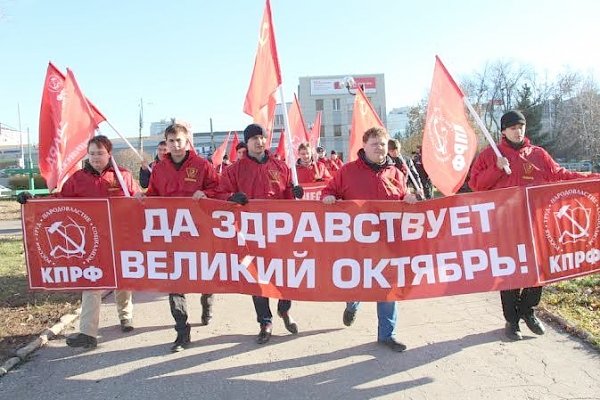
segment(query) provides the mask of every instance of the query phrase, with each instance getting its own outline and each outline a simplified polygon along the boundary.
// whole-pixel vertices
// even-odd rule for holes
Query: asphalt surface
[[[199,295],[188,295],[192,326],[192,344],[186,351],[173,354],[168,351],[175,335],[166,295],[153,293],[135,293],[135,330],[127,334],[121,333],[112,294],[102,306],[98,348],[89,351],[68,348],[62,336],[50,342],[30,359],[0,379],[0,399],[179,399],[367,399],[600,399],[600,354],[585,344],[550,327],[544,336],[535,336],[521,323],[526,338],[519,342],[507,342],[503,336],[503,324],[498,293],[489,293],[400,302],[397,335],[409,348],[403,353],[396,353],[376,343],[376,312],[374,303],[362,303],[354,326],[346,327],[342,324],[343,303],[294,302],[292,313],[299,323],[300,333],[294,337],[286,331],[281,320],[276,317],[273,337],[267,345],[257,345],[254,340],[258,330],[251,298],[245,295],[216,295],[214,317],[209,326],[200,326]]]
[[[22,236],[22,225],[20,220],[0,220],[0,236]]]

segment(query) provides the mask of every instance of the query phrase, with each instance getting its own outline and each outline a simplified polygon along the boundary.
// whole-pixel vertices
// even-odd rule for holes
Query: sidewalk
[[[22,227],[21,220],[0,220],[0,236],[22,236]]]
[[[374,303],[363,303],[353,327],[344,327],[342,323],[343,303],[294,302],[292,313],[299,323],[300,335],[292,336],[286,331],[281,320],[276,317],[273,337],[267,345],[258,345],[253,341],[258,330],[251,298],[244,295],[216,295],[214,318],[208,327],[200,326],[199,295],[188,295],[192,318],[192,346],[181,353],[171,354],[168,349],[175,336],[166,295],[151,293],[136,293],[135,330],[128,335],[120,332],[112,294],[102,306],[99,348],[89,351],[68,348],[62,338],[51,342],[30,360],[0,379],[0,397],[4,399],[165,399],[361,399],[374,398],[397,399],[600,399],[600,355],[574,339],[549,327],[546,336],[535,337],[521,324],[526,339],[519,342],[506,342],[503,337],[503,322],[498,293],[490,293],[400,302],[398,337],[409,346],[405,353],[396,353],[376,344],[376,315]]]

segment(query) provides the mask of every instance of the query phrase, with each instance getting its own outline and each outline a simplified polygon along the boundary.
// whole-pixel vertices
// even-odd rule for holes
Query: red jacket
[[[177,168],[169,153],[163,160],[156,164],[151,174],[150,181],[146,195],[151,196],[162,196],[167,197],[172,196],[187,197],[191,197],[196,191],[201,190],[205,193],[207,197],[214,197],[216,188],[218,185],[218,176],[214,168],[209,162],[192,152],[188,152],[187,158],[183,162],[181,166]]]
[[[469,186],[475,191],[489,190],[510,187],[536,185],[558,181],[596,177],[600,176],[600,174],[587,175],[582,173],[570,171],[562,167],[542,148],[531,144],[528,138],[524,138],[525,144],[519,149],[515,149],[508,144],[507,139],[503,137],[498,147],[502,155],[507,158],[512,172],[508,175],[496,165],[497,157],[490,146],[480,153],[473,165],[470,172]]]
[[[283,161],[273,158],[268,151],[265,151],[267,159],[261,162],[247,155],[229,167],[222,173],[216,197],[223,200],[227,200],[232,195],[237,192],[242,192],[246,194],[249,199],[293,199],[292,192],[291,172],[287,165]]]
[[[296,168],[298,179],[299,184],[305,183],[322,182],[328,182],[332,177],[328,170],[323,163],[312,162],[308,165],[304,165],[298,161],[296,165]]]
[[[117,196],[125,196],[112,166],[109,165],[105,170],[99,173],[86,161],[83,169],[76,171],[63,185],[59,197],[72,198],[103,198]],[[126,187],[130,195],[139,191],[139,187],[132,177],[131,173],[126,168],[118,167],[121,173]]]
[[[405,182],[405,178],[401,171],[396,168],[394,162],[387,156],[387,163],[376,171],[372,166],[365,161],[364,156],[364,150],[359,150],[359,158],[352,162],[345,164],[337,173],[322,192],[322,198],[329,195],[334,195],[337,199],[348,200],[399,200],[403,199],[407,191]]]

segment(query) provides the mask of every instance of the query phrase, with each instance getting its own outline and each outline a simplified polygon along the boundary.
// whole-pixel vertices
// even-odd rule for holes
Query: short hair
[[[168,135],[176,135],[179,133],[183,133],[187,136],[189,135],[189,131],[187,127],[185,125],[177,123],[173,123],[166,128],[165,131],[164,136],[165,134],[165,139],[167,139]]]
[[[239,151],[241,149],[247,149],[247,144],[244,142],[239,142],[236,146],[236,151]]]
[[[229,160],[229,157],[226,153],[223,157],[223,161],[228,160]]]
[[[87,148],[89,151],[90,144],[94,144],[98,147],[104,147],[108,153],[111,153],[112,151],[113,146],[111,140],[107,137],[103,135],[97,135],[90,139],[87,144]]]
[[[362,139],[363,143],[365,143],[371,138],[388,138],[389,136],[387,132],[384,128],[380,127],[373,127],[364,132]]]
[[[166,140],[163,140],[159,142],[157,146],[157,147],[162,146],[167,146]]]
[[[391,150],[396,150],[399,148],[401,148],[401,144],[399,140],[395,139],[389,139],[388,142],[388,149]]]
[[[300,152],[302,150],[306,150],[310,151],[311,147],[310,143],[306,142],[302,142],[298,147],[298,152]]]

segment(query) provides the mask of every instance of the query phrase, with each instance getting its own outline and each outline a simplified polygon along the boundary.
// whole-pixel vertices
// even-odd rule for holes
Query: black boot
[[[190,334],[191,330],[191,327],[188,323],[185,330],[177,333],[177,337],[171,348],[171,352],[178,352],[182,351],[186,348],[187,348],[191,340],[191,336]]]

